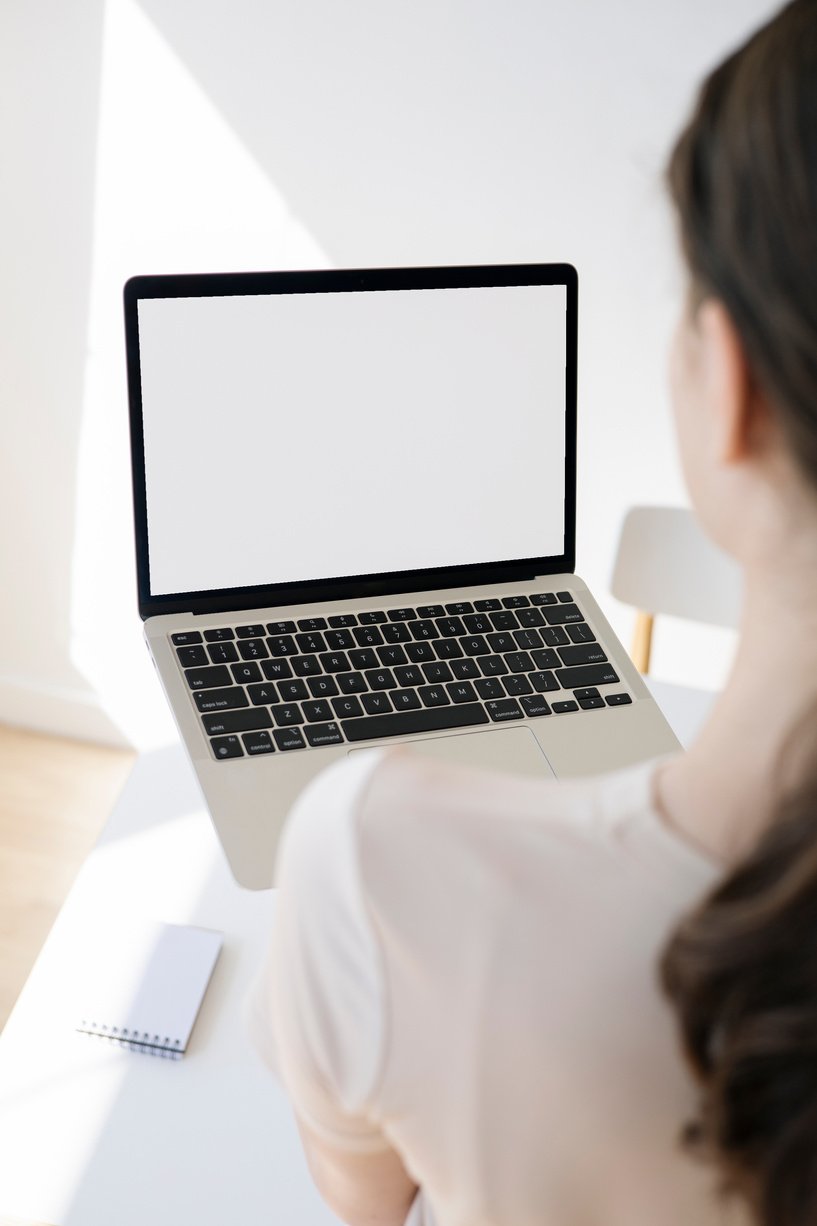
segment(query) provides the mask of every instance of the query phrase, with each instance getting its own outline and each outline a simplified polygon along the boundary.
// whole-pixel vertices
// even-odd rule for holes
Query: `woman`
[[[322,775],[302,797],[289,823],[279,863],[279,908],[270,959],[253,1000],[256,1040],[291,1094],[313,1176],[329,1204],[352,1226],[435,1222],[440,1226],[665,1226],[735,1222],[796,1226],[817,1220],[817,775],[810,730],[817,705],[817,0],[795,0],[711,76],[672,157],[669,176],[690,273],[690,291],[672,351],[673,403],[685,477],[703,525],[744,566],[746,594],[740,647],[732,675],[706,727],[690,752],[589,781],[541,782],[426,765],[408,751],[360,754]]]

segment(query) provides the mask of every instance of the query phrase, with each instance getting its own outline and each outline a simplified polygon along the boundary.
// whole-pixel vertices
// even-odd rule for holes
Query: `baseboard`
[[[68,687],[49,686],[27,679],[0,675],[0,723],[31,729],[38,732],[120,748],[132,748],[129,739],[104,709],[98,697],[90,691]]]

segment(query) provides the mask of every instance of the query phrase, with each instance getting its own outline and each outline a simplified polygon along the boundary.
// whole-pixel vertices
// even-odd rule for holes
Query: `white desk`
[[[245,1041],[240,1008],[262,955],[274,910],[274,894],[243,892],[230,877],[183,751],[175,746],[140,757],[99,842],[80,873],[0,1039],[0,1213],[67,1226],[271,1226],[329,1226],[337,1222],[313,1190],[287,1100]],[[133,916],[199,924],[225,931],[225,944],[184,1060],[174,1062],[121,1050],[73,1032],[77,971],[95,927]],[[655,692],[684,745],[704,716],[711,697],[656,684]]]
[[[281,1223],[309,1226],[337,1226],[312,1186],[287,1100],[244,1039],[241,1006],[262,955],[274,908],[274,894],[244,892],[231,879],[183,750],[176,746],[140,757],[95,850],[82,868],[0,1039],[0,1213],[67,1226],[257,1226]],[[226,941],[184,1059],[172,1061],[122,1050],[72,1031],[76,972],[94,927],[137,915],[222,929]]]

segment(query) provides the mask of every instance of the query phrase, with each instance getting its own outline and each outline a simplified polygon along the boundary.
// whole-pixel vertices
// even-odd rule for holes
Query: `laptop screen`
[[[138,297],[137,318],[149,592],[153,597],[375,576],[553,556],[565,554],[567,289],[566,284],[496,284],[294,292],[213,293]]]

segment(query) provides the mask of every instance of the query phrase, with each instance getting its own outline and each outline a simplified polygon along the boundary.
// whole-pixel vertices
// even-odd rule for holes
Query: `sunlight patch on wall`
[[[133,0],[108,0],[104,32],[95,196],[95,223],[83,425],[80,445],[76,542],[73,565],[72,658],[100,695],[102,703],[127,740],[143,749],[169,742],[176,734],[145,650],[136,608],[122,303],[122,285],[128,277],[138,274],[323,267],[329,263],[319,244],[290,212],[284,199],[190,73]],[[202,532],[206,533],[208,516],[229,514],[229,508],[219,506],[217,490],[202,490]],[[235,64],[235,89],[241,89],[242,64]]]

